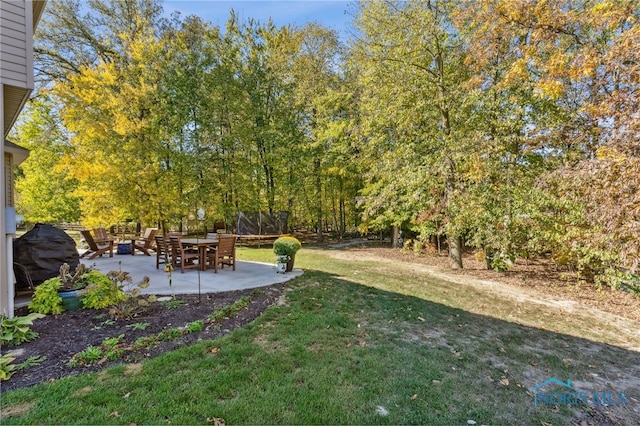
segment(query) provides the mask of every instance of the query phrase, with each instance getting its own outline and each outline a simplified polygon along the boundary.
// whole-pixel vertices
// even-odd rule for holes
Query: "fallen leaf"
[[[555,404],[551,410],[552,412],[557,413],[560,411],[559,407],[556,405]]]
[[[505,353],[507,351],[502,347],[500,347],[499,350],[501,353]]]
[[[424,322],[425,320],[425,319],[419,316],[418,315],[417,319]]]
[[[114,411],[109,414],[109,417],[121,417],[121,415],[118,411]]]
[[[417,398],[417,394],[415,394],[410,397],[411,400],[415,400]]]
[[[570,360],[565,358],[565,359],[562,360],[563,364],[566,366],[568,366],[570,364]]]
[[[505,377],[503,377],[500,381],[501,384],[505,386],[508,386],[509,384],[509,379]]]
[[[225,420],[222,418],[218,418],[208,417],[207,420],[207,422],[215,424],[213,425],[215,426],[225,426]]]
[[[215,354],[219,352],[219,348],[218,347],[215,347],[211,348],[210,352],[213,354]]]
[[[131,392],[126,393],[123,397],[124,398],[128,398],[130,396]]]

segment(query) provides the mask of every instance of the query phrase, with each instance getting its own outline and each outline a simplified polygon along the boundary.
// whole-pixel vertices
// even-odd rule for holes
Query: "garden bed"
[[[118,362],[133,362],[160,354],[202,339],[210,339],[229,332],[255,319],[281,295],[283,284],[263,288],[202,295],[176,295],[172,302],[153,302],[143,313],[129,319],[112,319],[107,309],[99,310],[84,309],[45,317],[35,321],[31,329],[40,334],[35,340],[22,344],[16,348],[2,347],[2,355],[11,351],[16,358],[14,364],[22,363],[31,357],[46,357],[42,363],[14,372],[9,380],[1,383],[1,392],[29,386],[46,381],[59,379],[66,376],[100,369]],[[72,357],[90,346],[99,347],[105,339],[116,338],[124,333],[120,347],[125,349],[122,357],[115,360],[100,360],[92,366],[80,365],[72,367],[67,364]],[[147,336],[156,336],[166,330],[181,328],[203,319],[204,331],[184,333],[170,340],[161,340],[154,345],[143,349],[133,350],[134,343]],[[219,320],[211,321],[206,319],[216,312],[227,309],[243,298],[250,300],[246,307],[225,315],[218,315]],[[28,307],[16,310],[16,315],[23,316],[29,313]]]

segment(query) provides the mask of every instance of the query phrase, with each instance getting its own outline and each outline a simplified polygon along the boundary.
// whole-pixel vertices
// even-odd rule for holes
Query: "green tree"
[[[462,268],[462,239],[465,229],[456,218],[459,212],[455,208],[455,200],[464,195],[466,188],[462,173],[469,153],[474,150],[466,123],[466,95],[461,86],[468,77],[458,33],[452,30],[454,2],[441,1],[408,3],[389,1],[373,1],[362,4],[356,23],[361,35],[354,51],[354,58],[360,77],[364,136],[361,147],[365,155],[364,163],[369,169],[368,184],[362,203],[368,215],[384,213],[388,225],[399,227],[422,211],[430,210],[431,206],[441,206],[444,228],[447,235],[451,265],[455,268]]]
[[[60,124],[55,112],[54,105],[49,97],[44,96],[28,104],[26,114],[27,118],[16,126],[11,137],[20,145],[30,150],[29,157],[18,168],[18,175],[16,179],[17,205],[18,212],[24,215],[25,222],[32,224],[38,222],[48,223],[67,222],[76,222],[80,215],[79,200],[73,195],[78,182],[70,176],[69,169],[60,161],[63,156],[69,153],[71,148],[68,142],[69,136]]]

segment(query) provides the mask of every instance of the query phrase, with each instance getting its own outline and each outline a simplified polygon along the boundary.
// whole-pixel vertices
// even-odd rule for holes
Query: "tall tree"
[[[126,60],[126,38],[121,37],[122,33],[129,34],[128,39],[135,39],[136,35],[147,30],[148,25],[156,26],[160,24],[162,9],[160,0],[58,0],[48,4],[35,36],[34,53],[35,58],[36,78],[44,85],[58,81],[64,81],[71,75],[77,74],[85,67],[91,67],[100,63]]]
[[[69,136],[61,125],[55,111],[54,105],[49,97],[44,96],[27,105],[27,119],[19,123],[14,130],[12,137],[18,144],[30,150],[30,155],[18,168],[19,172],[16,180],[17,210],[24,215],[25,222],[33,224],[37,222],[54,223],[66,221],[75,223],[80,217],[79,199],[73,195],[78,182],[70,176],[69,169],[60,159],[70,152]]]
[[[400,226],[418,212],[429,209],[429,205],[442,204],[451,264],[455,268],[462,268],[462,241],[463,231],[456,220],[455,200],[465,192],[465,183],[461,172],[472,145],[465,126],[465,94],[460,85],[468,78],[458,33],[452,30],[452,15],[455,2],[435,1],[410,3],[380,0],[362,3],[356,25],[361,35],[355,46],[354,57],[361,76],[363,125],[366,129],[363,149],[369,157],[365,162],[372,170],[369,179],[371,186],[365,193],[364,204],[367,210],[385,210],[391,226]],[[440,202],[434,203],[433,197],[438,197]]]

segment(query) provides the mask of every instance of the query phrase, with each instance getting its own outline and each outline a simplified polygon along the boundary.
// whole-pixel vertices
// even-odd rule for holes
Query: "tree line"
[[[232,11],[223,29],[194,16],[161,18],[161,4],[154,0],[121,1],[91,0],[84,6],[76,0],[49,3],[36,39],[36,60],[40,87],[13,139],[33,152],[20,170],[17,185],[20,209],[29,221],[80,220],[89,226],[106,226],[128,220],[173,227],[201,207],[209,218],[232,220],[237,211],[289,211],[292,228],[314,228],[321,240],[323,231],[348,232],[391,231],[398,241],[401,232],[418,242],[441,241],[448,249],[452,267],[461,268],[464,247],[482,249],[490,268],[508,269],[515,259],[550,255],[555,262],[576,268],[583,277],[616,286],[636,271],[640,252],[639,136],[640,34],[638,1],[577,1],[438,0],[410,2],[375,0],[352,4],[353,25],[346,40],[318,24],[276,27],[272,22],[240,21]]]

